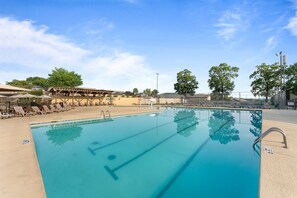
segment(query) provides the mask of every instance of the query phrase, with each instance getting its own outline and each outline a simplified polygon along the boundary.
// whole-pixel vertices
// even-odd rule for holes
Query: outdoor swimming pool
[[[48,198],[71,197],[138,197],[226,197],[230,198],[245,197],[258,197],[260,157],[253,149],[252,145],[254,140],[261,131],[262,111],[250,111],[206,109],[168,108],[159,113],[135,115],[102,120],[89,120],[42,126],[32,126],[32,130],[38,159],[41,170],[46,192]]]

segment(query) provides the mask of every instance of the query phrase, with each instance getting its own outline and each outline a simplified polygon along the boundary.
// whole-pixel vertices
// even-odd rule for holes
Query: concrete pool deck
[[[153,109],[134,107],[79,107],[66,112],[8,119],[0,119],[0,197],[46,197],[44,189],[41,175],[35,151],[34,143],[29,124],[33,122],[42,122],[70,120],[101,117],[101,110],[109,110],[112,116],[150,112],[154,112],[158,110]],[[263,110],[263,131],[273,126],[279,127],[286,131],[289,149],[283,148],[282,138],[278,133],[273,133],[266,137],[262,142],[260,189],[260,198],[292,197],[296,197],[297,193],[297,111]],[[263,151],[265,147],[272,147],[275,154],[269,154]],[[23,145],[22,142],[25,139],[31,140],[29,144]]]
[[[297,197],[297,110],[264,110],[263,113],[262,133],[266,130],[271,127],[278,127],[284,130],[287,136],[288,148],[284,148],[284,144],[283,142],[282,135],[278,133],[272,133],[267,136],[262,140],[261,153],[261,168],[260,191],[260,198],[277,198],[281,197],[286,198],[293,198]],[[272,148],[274,153],[275,154],[269,154],[263,150],[265,147]]]

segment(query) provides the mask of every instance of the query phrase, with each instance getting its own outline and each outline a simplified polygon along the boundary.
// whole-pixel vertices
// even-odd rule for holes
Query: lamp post
[[[157,79],[156,77],[157,80],[156,83],[157,92],[158,90],[158,76],[161,74],[157,73],[156,74]]]
[[[284,71],[286,63],[286,59],[287,59],[286,55],[282,55],[282,51],[278,52],[280,53],[276,53],[276,56],[279,56],[280,58],[279,62],[280,66],[280,87],[278,96],[279,100],[279,104],[278,108],[281,109],[285,109],[286,103],[286,93],[285,84]]]
[[[158,76],[161,74],[157,73],[156,74],[156,81],[157,79],[156,83],[157,93],[156,98],[156,102],[159,103],[158,94],[159,93],[158,90]]]

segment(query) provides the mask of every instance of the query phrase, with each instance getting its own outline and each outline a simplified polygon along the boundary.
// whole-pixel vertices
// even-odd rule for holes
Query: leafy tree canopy
[[[83,82],[80,75],[77,74],[73,71],[70,72],[63,68],[56,68],[51,72],[53,73],[49,74],[48,82],[50,86],[59,87],[74,87],[79,86],[83,84]]]
[[[17,80],[15,79],[10,82],[6,82],[7,85],[9,85],[23,88],[30,89],[32,88],[32,86],[28,81],[24,80]]]
[[[139,93],[138,89],[136,88],[133,89],[133,94],[136,95]]]
[[[46,89],[49,87],[48,84],[48,80],[46,78],[38,77],[28,77],[26,80],[28,83],[32,85],[32,87],[35,86],[39,86]]]
[[[148,88],[144,90],[143,93],[148,96],[150,96],[152,92],[151,93],[151,89]]]
[[[289,66],[289,68],[287,68],[286,72],[285,72],[288,79],[288,80],[286,84],[287,89],[292,91],[293,94],[297,95],[297,63],[294,64]]]
[[[134,95],[133,92],[129,91],[125,91],[124,94],[127,96],[133,96]]]
[[[28,92],[33,95],[39,96],[43,95],[43,91],[41,90],[35,90]]]
[[[184,69],[184,70],[177,73],[177,83],[174,84],[174,88],[178,94],[183,95],[187,98],[187,95],[193,95],[195,94],[195,90],[198,88],[198,84],[199,84],[197,80],[195,75],[192,75],[192,73],[190,70],[186,69]]]
[[[220,94],[222,100],[224,95],[230,95],[230,94],[234,89],[235,85],[233,79],[234,79],[239,76],[238,75],[239,68],[237,67],[233,67],[225,63],[222,63],[218,66],[212,66],[210,70],[209,71],[209,78],[208,83],[210,88],[214,94]]]
[[[151,96],[156,97],[158,94],[159,93],[158,90],[154,89],[151,93]]]
[[[255,96],[260,96],[265,97],[267,103],[269,97],[271,97],[274,93],[274,88],[279,86],[279,81],[280,83],[279,76],[279,66],[277,63],[270,65],[266,65],[265,63],[261,63],[263,64],[256,66],[256,71],[255,71],[251,74],[249,78],[253,80],[251,84],[252,89],[251,91],[254,95]]]

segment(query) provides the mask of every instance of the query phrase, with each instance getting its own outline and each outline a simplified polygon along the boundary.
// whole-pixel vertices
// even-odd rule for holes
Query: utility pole
[[[280,66],[280,87],[278,97],[279,101],[277,102],[279,103],[278,108],[281,109],[285,109],[286,103],[286,91],[285,84],[284,71],[287,60],[287,59],[286,55],[282,55],[282,51],[278,52],[280,53],[276,53],[276,56],[279,56],[280,58],[279,62]]]
[[[157,76],[156,80],[157,78],[156,85],[157,91],[157,95],[159,94],[158,87],[158,76],[161,74],[157,73],[156,74],[156,78]],[[157,101],[155,102],[159,103],[158,95],[157,97],[156,95],[156,99]]]
[[[156,74],[157,79],[156,77],[157,80],[156,83],[157,92],[158,90],[158,76],[161,74],[157,73]]]

